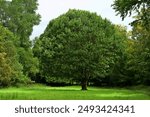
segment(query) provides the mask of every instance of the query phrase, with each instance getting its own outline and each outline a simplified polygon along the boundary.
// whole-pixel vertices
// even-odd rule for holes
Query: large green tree
[[[118,14],[124,19],[129,13],[130,15],[136,12],[137,13],[134,17],[134,21],[131,23],[133,28],[132,33],[132,38],[134,42],[134,46],[133,47],[134,51],[131,56],[130,59],[130,63],[127,65],[131,65],[127,68],[131,70],[133,75],[133,72],[136,78],[139,83],[150,84],[150,78],[149,80],[150,70],[150,32],[150,1],[148,0],[115,0],[113,6],[113,7]]]
[[[15,40],[17,40],[17,39],[9,30],[5,28],[0,25],[0,88],[1,86],[3,87],[5,86],[14,85],[18,83],[25,83],[27,80],[25,76],[23,75],[22,70],[22,66],[19,62],[19,57],[17,53],[17,52],[16,48],[17,49],[14,44]]]
[[[136,22],[138,23],[134,24],[132,32],[133,36],[132,34],[133,39],[136,41],[136,47],[135,45],[136,51],[135,53],[136,57],[135,55],[136,62],[136,66],[135,68],[140,78],[141,76],[141,81],[145,84],[150,84],[150,78],[149,80],[150,72],[150,30],[146,28],[145,27],[143,24],[144,22],[142,21],[140,22]]]
[[[18,48],[19,58],[20,63],[23,65],[23,71],[26,76],[31,76],[32,73],[32,77],[34,73],[39,70],[37,68],[38,64],[38,61],[35,57],[34,59],[31,48],[32,45],[30,40],[29,38],[33,30],[33,26],[36,25],[38,25],[40,21],[40,17],[39,14],[36,13],[37,7],[37,0],[13,0],[9,1],[5,0],[1,0],[0,3],[0,22],[3,26],[8,28],[10,31],[14,33],[14,35],[18,37],[18,39],[15,44]]]
[[[77,79],[81,82],[82,90],[87,90],[87,83],[90,78],[98,77],[102,77],[109,74],[112,70],[114,65],[119,58],[122,53],[124,38],[121,38],[120,34],[112,23],[106,19],[103,19],[95,13],[91,13],[87,11],[77,10],[70,10],[66,13],[57,18],[51,21],[50,22],[45,31],[36,42],[34,47],[34,51],[35,55],[39,58],[40,64],[40,70],[42,77],[46,77],[48,79],[53,78],[51,77],[58,78],[70,78]]]

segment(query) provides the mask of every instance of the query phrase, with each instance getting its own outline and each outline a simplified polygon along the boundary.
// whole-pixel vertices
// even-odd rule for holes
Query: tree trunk
[[[87,69],[86,68],[82,70],[82,74],[81,85],[82,89],[80,89],[84,91],[87,90],[87,85],[89,77]]]
[[[87,79],[82,79],[81,84],[82,89],[80,90],[87,90]]]

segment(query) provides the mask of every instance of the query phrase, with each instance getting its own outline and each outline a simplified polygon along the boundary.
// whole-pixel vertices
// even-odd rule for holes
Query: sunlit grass
[[[80,88],[81,90],[80,86],[76,86],[58,87],[52,87],[40,85],[35,85],[31,86],[18,88],[13,87],[2,89],[0,89],[0,99],[3,100],[143,100],[150,99],[150,96],[148,91],[144,89],[138,90],[134,89],[134,90],[129,89],[115,88],[106,88],[90,87],[89,86],[88,91],[81,91]]]

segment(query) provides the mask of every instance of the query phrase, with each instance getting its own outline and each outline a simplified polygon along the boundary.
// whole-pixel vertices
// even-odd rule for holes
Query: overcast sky
[[[100,15],[104,18],[106,18],[110,20],[112,22],[116,24],[121,24],[127,27],[129,31],[130,27],[128,24],[131,22],[132,19],[130,18],[126,18],[123,22],[119,16],[116,16],[116,14],[112,8],[111,5],[112,4],[114,0],[38,0],[39,5],[38,7],[38,11],[37,11],[41,16],[41,21],[39,25],[34,27],[34,29],[31,38],[32,40],[35,37],[40,35],[41,34],[42,34],[50,20],[55,18],[61,15],[62,14],[66,13],[69,9],[76,9],[87,10],[91,12],[95,12],[99,15]]]

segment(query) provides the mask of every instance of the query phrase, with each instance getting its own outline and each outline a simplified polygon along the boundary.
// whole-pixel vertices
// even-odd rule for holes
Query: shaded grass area
[[[31,85],[33,86],[23,87],[17,88],[13,87],[2,89],[0,89],[0,99],[3,100],[149,100],[150,98],[150,96],[149,89],[145,88],[136,89],[132,88],[131,89],[115,88],[106,88],[90,87],[89,86],[88,91],[81,91],[80,88],[81,90],[80,86],[76,86],[58,87],[52,87],[40,85]]]

